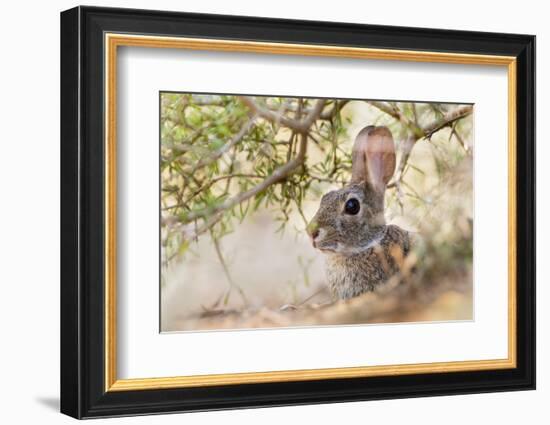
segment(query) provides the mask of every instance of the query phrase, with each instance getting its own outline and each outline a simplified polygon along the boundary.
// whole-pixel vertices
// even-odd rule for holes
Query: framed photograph
[[[535,36],[119,9],[79,7],[61,13],[61,222],[61,412],[79,418],[531,389],[535,388]]]

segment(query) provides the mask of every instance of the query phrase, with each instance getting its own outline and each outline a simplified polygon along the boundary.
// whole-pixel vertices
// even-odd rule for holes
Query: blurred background
[[[234,96],[161,92],[161,332],[171,331],[426,321],[473,319],[472,257],[473,211],[473,105],[364,100]],[[352,144],[357,134],[365,125],[388,125],[396,142],[397,167],[386,193],[386,220],[414,233],[417,241],[412,257],[414,272],[405,282],[389,282],[378,290],[348,301],[334,301],[326,288],[323,254],[313,249],[304,228],[315,213],[322,194],[346,184],[350,177]]]

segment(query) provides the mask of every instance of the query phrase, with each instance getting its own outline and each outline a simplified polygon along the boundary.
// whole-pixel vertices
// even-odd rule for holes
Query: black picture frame
[[[90,7],[78,7],[61,12],[61,412],[76,418],[81,418],[321,403],[535,389],[535,37],[530,35],[491,33],[260,18]],[[510,369],[286,382],[114,392],[105,391],[104,286],[105,255],[104,180],[105,176],[104,151],[104,32],[149,34],[171,36],[373,48],[515,56],[517,61],[517,291],[517,368]]]

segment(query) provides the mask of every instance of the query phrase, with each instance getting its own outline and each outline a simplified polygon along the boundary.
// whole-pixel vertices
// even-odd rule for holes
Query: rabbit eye
[[[345,204],[345,213],[347,214],[354,215],[358,213],[360,209],[360,205],[358,200],[354,198],[350,198],[352,199],[347,200]]]

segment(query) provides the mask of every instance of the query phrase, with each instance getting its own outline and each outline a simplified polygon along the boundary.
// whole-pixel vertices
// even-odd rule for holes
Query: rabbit
[[[386,282],[399,272],[404,259],[409,254],[411,240],[410,233],[395,225],[387,225],[384,216],[384,200],[386,187],[395,170],[395,148],[391,131],[387,127],[369,125],[361,130],[356,137],[352,152],[352,173],[351,182],[341,189],[332,191],[323,196],[318,210],[306,229],[315,248],[326,254],[326,272],[328,285],[334,297],[340,299],[349,299],[373,290]]]

